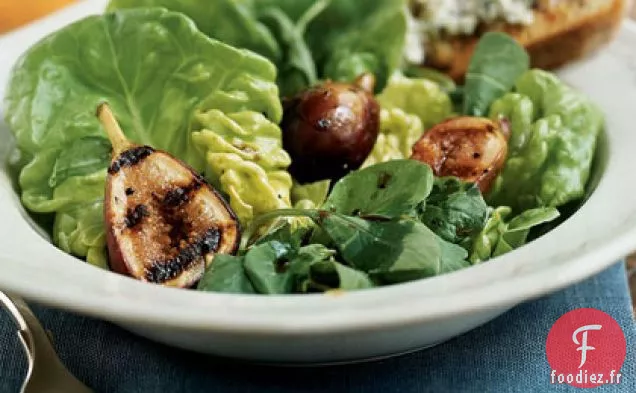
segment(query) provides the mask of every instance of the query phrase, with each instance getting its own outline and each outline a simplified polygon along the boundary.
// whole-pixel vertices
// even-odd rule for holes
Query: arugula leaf
[[[244,263],[245,271],[257,292],[267,294],[278,294],[291,293],[294,288],[294,277],[290,269],[290,263],[295,250],[288,245],[277,241],[271,241],[266,243],[256,246],[249,250],[245,256]]]
[[[427,197],[431,191],[433,184],[433,173],[429,166],[414,160],[395,160],[375,165],[351,173],[337,182],[322,209],[348,215],[362,216],[369,215],[396,217],[407,214],[412,214],[416,206],[420,205]]]
[[[381,221],[371,221],[355,217],[349,217],[341,214],[322,211],[317,222],[334,243],[344,261],[351,266],[359,270],[370,273],[377,273],[393,271],[417,271],[420,278],[439,274],[441,253],[436,235],[423,224],[409,219]]]
[[[451,272],[462,269],[471,265],[467,260],[468,254],[465,249],[457,245],[448,242],[437,236],[435,237],[439,245],[440,256],[439,265],[439,269],[435,274],[431,274],[427,269],[413,268],[404,268],[401,266],[397,266],[386,272],[375,272],[371,274],[372,278],[379,283],[385,285],[411,281],[432,276]]]
[[[464,248],[439,238],[438,239],[441,251],[441,265],[440,274],[453,272],[471,266],[467,259],[468,257],[468,252]]]
[[[471,59],[466,76],[463,113],[472,116],[487,116],[491,104],[496,100],[512,89],[517,79],[528,70],[530,65],[529,56],[523,47],[507,34],[498,32],[489,32],[482,36]]]
[[[197,289],[201,291],[206,291],[232,293],[256,293],[255,289],[245,272],[244,265],[244,257],[235,256],[223,254],[220,254],[215,256],[213,261],[207,269],[202,278],[198,284]]]
[[[289,244],[276,241],[270,241],[253,247],[243,256],[217,255],[212,263],[205,273],[197,288],[199,290],[232,293],[282,294],[300,292],[305,292],[311,289],[318,289],[322,290],[339,288],[342,281],[342,289],[358,287],[362,287],[361,278],[343,266],[335,266],[337,278],[342,277],[337,286],[328,286],[326,282],[333,283],[333,275],[326,269],[314,268],[315,272],[324,272],[322,276],[311,277],[312,266],[326,261],[331,263],[335,252],[321,245],[309,245],[298,249]]]
[[[465,239],[473,236],[484,228],[489,212],[489,208],[483,198],[478,186],[473,183],[467,183],[453,177],[436,179],[430,195],[426,202],[426,206],[420,216],[421,221],[442,238],[452,243],[459,244]]]
[[[296,249],[300,248],[304,236],[309,232],[310,228],[293,225],[291,221],[287,220],[282,220],[274,225],[269,231],[255,241],[253,245],[255,246],[274,241],[287,244]]]
[[[332,289],[349,290],[355,290],[375,287],[369,276],[364,273],[351,268],[332,259],[314,262],[310,265],[309,274],[309,278],[303,284],[304,291],[307,292],[316,289],[324,291]]]

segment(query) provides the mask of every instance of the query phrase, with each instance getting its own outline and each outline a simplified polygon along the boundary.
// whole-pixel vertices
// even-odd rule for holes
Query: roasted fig
[[[235,252],[239,243],[240,231],[237,219],[225,200],[200,176],[184,163],[167,153],[148,146],[133,145],[126,139],[108,106],[102,103],[96,112],[113,145],[113,156],[108,172],[105,194],[104,209],[108,249],[111,268],[117,272],[129,275],[140,280],[175,287],[190,287],[200,280],[206,266],[211,263],[215,254]]]
[[[435,126],[425,133],[413,147],[413,154],[410,158],[429,164],[433,170],[436,176],[455,176],[465,181],[477,183],[482,193],[486,193],[490,188],[492,183],[505,163],[508,149],[507,143],[510,135],[509,124],[505,118],[496,123],[487,118],[469,117],[458,117],[446,121]]]
[[[289,171],[298,182],[304,184],[329,179],[336,180],[361,166],[373,148],[378,136],[380,107],[373,96],[374,78],[371,74],[364,74],[353,83],[329,82],[313,87],[286,101],[282,124],[284,149],[290,154],[292,161]]]

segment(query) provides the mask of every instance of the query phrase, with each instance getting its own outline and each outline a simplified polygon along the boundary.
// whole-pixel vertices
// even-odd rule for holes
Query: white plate
[[[626,24],[615,42],[601,54],[563,70],[562,77],[594,98],[607,114],[608,145],[605,173],[593,195],[577,213],[549,234],[511,253],[481,265],[443,276],[406,284],[336,296],[314,295],[264,296],[216,294],[165,288],[141,282],[85,264],[55,248],[31,227],[5,172],[0,173],[0,288],[14,292],[30,300],[114,322],[147,337],[176,346],[202,352],[254,360],[298,363],[344,361],[388,355],[434,344],[469,330],[490,320],[516,304],[567,286],[599,272],[636,248],[636,182],[634,178],[633,149],[636,145],[634,107],[636,97],[636,27]],[[103,1],[83,3],[0,39],[0,96],[4,89],[10,67],[20,53],[42,36],[84,15],[101,12]],[[4,162],[8,153],[10,137],[6,126],[0,126],[0,158]]]

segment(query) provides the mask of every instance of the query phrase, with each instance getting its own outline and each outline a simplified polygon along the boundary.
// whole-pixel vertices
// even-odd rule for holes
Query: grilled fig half
[[[510,134],[508,121],[504,119],[494,122],[487,118],[469,117],[457,117],[441,123],[428,130],[413,147],[413,153],[411,158],[429,164],[433,170],[436,176],[454,176],[468,182],[476,183],[483,194],[487,192],[505,163],[508,151],[508,141]]]
[[[105,194],[104,209],[108,249],[111,269],[144,281],[175,287],[189,287],[197,283],[203,274],[206,266],[211,263],[215,254],[236,252],[240,238],[240,230],[237,218],[223,198],[200,176],[184,163],[165,152],[146,146],[134,145],[126,139],[108,106],[102,103],[96,113],[106,130],[113,147],[113,156],[108,172]]]

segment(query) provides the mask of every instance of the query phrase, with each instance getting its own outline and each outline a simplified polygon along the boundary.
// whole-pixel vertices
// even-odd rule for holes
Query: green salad
[[[52,217],[51,238],[57,247],[91,264],[148,281],[150,265],[173,278],[186,273],[194,277],[187,286],[203,291],[258,294],[284,294],[366,289],[450,273],[510,252],[559,224],[586,196],[597,143],[604,126],[603,115],[593,102],[549,72],[530,68],[527,51],[504,33],[487,33],[479,42],[461,87],[437,73],[403,69],[407,18],[405,1],[305,0],[112,0],[103,15],[90,16],[56,31],[26,51],[14,66],[4,100],[6,121],[16,141],[21,201],[30,213]],[[113,169],[116,153],[94,110],[102,103],[109,104],[126,137],[133,143],[169,153],[193,171],[197,183],[214,190],[241,232],[232,251],[222,253],[212,246],[196,247],[192,236],[172,242],[165,259],[148,260],[133,268],[113,229],[105,193],[120,167]],[[116,232],[141,239],[130,242],[152,250],[160,241],[142,221],[151,221],[155,212],[138,208],[134,221]],[[135,177],[144,184],[161,182],[161,175]],[[182,196],[179,203],[196,204],[195,194]],[[222,227],[212,223],[217,237],[225,236]],[[124,198],[133,198],[133,189],[127,187]],[[169,238],[178,225],[170,220]]]

